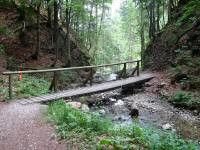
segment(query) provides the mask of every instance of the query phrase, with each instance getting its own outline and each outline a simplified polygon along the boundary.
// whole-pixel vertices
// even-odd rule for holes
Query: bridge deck
[[[136,77],[132,77],[125,79],[114,81],[104,83],[91,86],[67,90],[65,91],[61,91],[57,93],[47,94],[42,96],[25,99],[18,100],[19,103],[24,105],[29,104],[42,102],[46,102],[54,100],[63,98],[67,98],[71,97],[88,95],[107,91],[112,90],[123,87],[133,86],[138,84],[147,82],[153,78],[155,77],[151,74],[141,74],[141,75]]]

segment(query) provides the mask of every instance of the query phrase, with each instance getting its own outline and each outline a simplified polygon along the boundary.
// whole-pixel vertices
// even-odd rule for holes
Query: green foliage
[[[94,132],[100,134],[108,131],[111,123],[109,120],[100,118],[98,115],[92,114],[87,114],[71,107],[67,105],[63,102],[59,101],[59,102],[54,103],[49,106],[48,112],[51,120],[55,122],[58,126],[58,130],[61,136],[62,137],[66,137],[66,133],[70,132],[71,131],[82,132],[85,130],[89,132],[87,133]]]
[[[0,26],[0,35],[9,36],[11,35],[11,32],[8,28]]]
[[[63,71],[62,73],[61,71],[59,78],[59,82],[63,83],[62,84],[62,86],[68,86],[64,84],[68,84],[75,81],[76,80],[78,75],[77,76],[76,72],[72,71]]]
[[[23,80],[19,81],[21,80],[15,79],[14,82],[15,93],[13,93],[17,96],[15,97],[23,97],[38,96],[43,94],[48,93],[49,85],[50,87],[50,82],[49,82],[42,78],[38,78],[33,76],[23,75]]]
[[[188,20],[188,19],[192,19],[193,17],[193,19],[197,18],[198,15],[200,15],[199,11],[200,7],[200,1],[198,0],[193,0],[187,4],[184,8],[184,13],[182,17],[177,21],[177,25],[178,23],[179,25],[184,22]]]
[[[56,124],[59,135],[63,138],[68,138],[68,141],[75,139],[82,139],[80,144],[85,146],[90,143],[90,144],[94,144],[89,148],[94,150],[96,146],[98,150],[105,149],[117,149],[122,150],[126,149],[130,149],[160,150],[198,150],[198,145],[191,141],[185,141],[171,133],[163,132],[159,130],[156,130],[152,128],[142,128],[138,125],[133,124],[129,126],[123,127],[114,125],[112,122],[107,119],[102,118],[97,115],[89,113],[82,112],[67,105],[63,102],[60,101],[50,104],[48,110],[48,118]],[[99,142],[95,140],[100,139]]]
[[[4,8],[14,6],[13,0],[0,0],[0,8]]]
[[[4,54],[5,52],[5,48],[3,44],[0,44],[0,56]]]
[[[177,106],[185,107],[189,109],[198,109],[196,110],[200,112],[200,100],[199,98],[195,98],[191,93],[182,91],[180,91],[176,93],[172,96],[171,95],[170,102],[173,104]]]
[[[136,125],[131,128],[133,129],[129,131],[129,135],[122,137],[115,137],[107,138],[101,141],[100,140],[99,146],[100,148],[98,149],[103,149],[104,146],[111,146],[115,149],[121,149],[119,150],[128,149],[134,149],[157,150],[197,150],[199,147],[197,145],[190,141],[186,141],[182,139],[171,133],[163,132],[159,131],[161,130],[157,130],[150,128],[142,128]]]
[[[171,97],[171,102],[174,103],[178,103],[187,102],[192,98],[191,93],[187,93],[183,91],[180,91],[178,92],[174,95]]]

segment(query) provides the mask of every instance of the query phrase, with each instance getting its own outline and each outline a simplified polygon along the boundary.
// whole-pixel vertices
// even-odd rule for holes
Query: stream
[[[161,99],[158,95],[147,91],[143,88],[144,89],[138,89],[134,90],[134,94],[128,95],[121,95],[120,89],[110,92],[103,93],[85,97],[78,98],[72,99],[81,102],[86,102],[89,107],[91,112],[99,113],[102,116],[111,118],[116,124],[125,126],[131,124],[132,122],[136,122],[143,126],[147,126],[154,127],[164,130],[168,130],[182,136],[183,138],[187,139],[191,139],[200,141],[200,115],[195,114],[192,112],[176,108],[170,104],[165,100]],[[133,108],[139,111],[139,116],[132,120],[130,113]]]

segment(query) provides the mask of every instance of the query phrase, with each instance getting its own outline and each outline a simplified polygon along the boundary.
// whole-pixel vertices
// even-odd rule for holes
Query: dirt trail
[[[19,104],[15,103],[0,103],[0,150],[59,150],[65,150],[67,145],[63,142],[59,143],[55,138],[54,128],[50,125],[44,122],[42,115],[46,107],[46,106],[38,104],[29,105],[23,106]]]

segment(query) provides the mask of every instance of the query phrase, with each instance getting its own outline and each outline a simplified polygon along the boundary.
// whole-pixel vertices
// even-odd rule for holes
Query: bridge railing
[[[13,71],[3,72],[2,75],[7,76],[8,76],[9,92],[9,98],[12,99],[12,75],[27,74],[44,73],[52,73],[54,74],[53,83],[55,92],[57,89],[56,87],[57,83],[57,79],[56,77],[58,72],[67,71],[76,70],[87,69],[91,69],[91,73],[89,79],[88,77],[88,82],[90,79],[90,83],[92,83],[92,75],[93,77],[92,70],[95,68],[109,67],[111,66],[122,65],[123,63],[123,69],[121,71],[119,76],[125,78],[126,78],[127,70],[127,64],[133,63],[137,63],[136,67],[131,74],[132,75],[134,75],[136,73],[138,77],[140,74],[140,60],[135,60],[137,61],[127,61],[118,63],[106,64],[101,65],[85,66],[74,67],[64,68],[47,69],[39,70],[35,70],[17,71]]]

